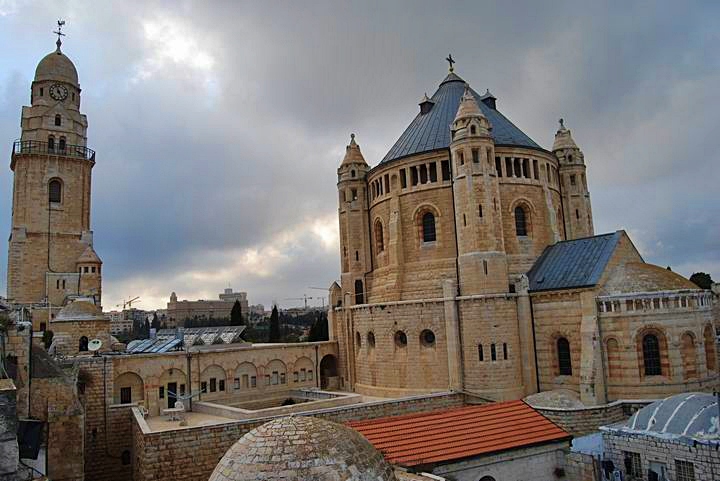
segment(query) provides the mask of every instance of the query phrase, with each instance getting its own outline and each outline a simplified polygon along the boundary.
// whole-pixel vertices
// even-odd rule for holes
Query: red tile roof
[[[444,410],[364,421],[351,422],[347,424],[361,433],[380,451],[389,463],[408,466],[448,461],[553,441],[566,440],[572,438],[569,434],[523,401],[511,401],[469,406]]]

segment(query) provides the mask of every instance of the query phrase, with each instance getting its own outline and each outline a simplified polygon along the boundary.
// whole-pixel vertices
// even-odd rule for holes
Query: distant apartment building
[[[246,292],[235,292],[230,288],[226,288],[223,293],[219,293],[219,300],[197,300],[193,301],[187,300],[178,301],[176,293],[173,292],[167,305],[167,328],[174,327],[178,325],[182,325],[184,320],[195,318],[209,318],[220,319],[225,318],[229,319],[235,301],[239,301],[242,309],[243,317],[247,318],[249,311],[249,306]]]
[[[113,310],[105,313],[110,320],[110,330],[112,335],[116,335],[120,334],[124,332],[130,332],[132,329],[133,321],[125,316],[125,311]]]

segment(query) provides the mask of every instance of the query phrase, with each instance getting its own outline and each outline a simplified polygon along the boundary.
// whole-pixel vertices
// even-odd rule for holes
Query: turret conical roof
[[[342,166],[355,163],[355,164],[359,163],[361,164],[368,165],[367,164],[360,150],[359,145],[355,141],[355,134],[351,134],[351,139],[350,143],[346,148],[346,153],[341,165]]]

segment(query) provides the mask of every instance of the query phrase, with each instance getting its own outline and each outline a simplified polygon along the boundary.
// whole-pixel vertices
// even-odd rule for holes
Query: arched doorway
[[[337,360],[335,356],[331,354],[328,354],[323,357],[320,363],[321,389],[336,389],[340,388],[337,370]]]

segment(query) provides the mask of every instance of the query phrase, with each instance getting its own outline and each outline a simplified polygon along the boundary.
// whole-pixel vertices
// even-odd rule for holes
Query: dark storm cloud
[[[718,203],[712,195],[720,176],[713,138],[718,123],[718,35],[713,24],[718,8],[712,5],[645,4],[641,5],[556,2],[550,6],[532,2],[501,5],[472,2],[314,2],[310,3],[168,2],[117,2],[100,9],[87,2],[14,3],[0,13],[0,44],[13,46],[0,60],[0,137],[9,141],[19,136],[18,120],[37,61],[54,46],[48,32],[56,14],[68,17],[65,51],[77,65],[83,90],[83,110],[90,120],[89,145],[99,151],[94,176],[93,220],[97,249],[105,262],[105,292],[110,304],[127,295],[141,295],[157,304],[174,289],[182,297],[212,296],[228,283],[249,293],[252,303],[300,296],[309,285],[327,285],[338,276],[335,171],[351,131],[356,133],[368,163],[376,164],[414,116],[422,93],[432,94],[447,70],[443,59],[450,51],[458,59],[457,72],[478,90],[489,88],[498,98],[498,108],[543,146],[550,148],[558,117],[564,116],[586,156],[597,233],[626,227],[649,261],[682,269],[705,269],[720,278]],[[0,208],[9,219],[11,178],[7,170],[0,172],[3,191]],[[1,226],[6,239],[8,220]]]

